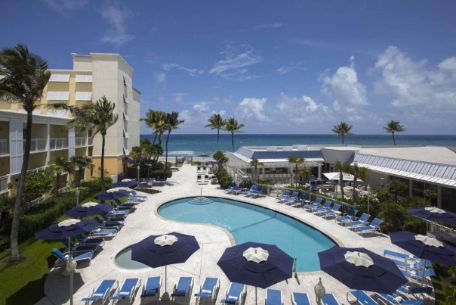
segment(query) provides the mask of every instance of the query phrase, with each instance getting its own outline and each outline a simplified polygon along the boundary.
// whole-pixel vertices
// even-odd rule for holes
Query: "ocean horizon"
[[[236,134],[234,140],[235,151],[242,146],[273,146],[317,144],[341,144],[341,139],[337,135],[331,134]],[[170,154],[184,152],[195,155],[206,154],[211,155],[215,150],[232,151],[231,140],[231,135],[227,134],[221,134],[218,148],[217,146],[216,134],[171,134],[169,144]],[[396,142],[398,146],[402,145],[409,146],[437,146],[456,147],[456,135],[396,135]],[[393,145],[392,136],[387,134],[367,134],[365,135],[358,134],[345,137],[345,144],[350,145]],[[148,138],[151,142],[154,136],[147,134],[142,134],[141,139]]]

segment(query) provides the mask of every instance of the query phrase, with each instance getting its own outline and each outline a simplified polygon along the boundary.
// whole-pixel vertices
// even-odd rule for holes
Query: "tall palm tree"
[[[223,168],[224,164],[226,164],[229,160],[222,151],[218,151],[213,154],[213,159],[217,162],[218,166],[218,171],[219,171]]]
[[[399,121],[390,120],[384,128],[386,132],[391,133],[393,141],[393,144],[396,145],[395,134],[396,133],[405,131],[405,127],[402,125],[401,125]]]
[[[332,131],[341,137],[342,144],[345,144],[345,136],[351,134],[352,125],[349,124],[345,122],[340,122],[339,124],[335,125],[332,129]]]
[[[214,113],[208,120],[208,124],[204,127],[208,127],[212,129],[216,129],[217,131],[217,150],[219,146],[219,142],[220,130],[224,127],[225,123],[224,119],[222,117],[219,113]]]
[[[55,174],[56,179],[56,183],[54,189],[54,193],[58,193],[60,186],[60,178],[63,173],[68,173],[68,182],[72,182],[70,180],[70,176],[74,169],[73,165],[68,159],[61,157],[57,157],[54,162],[50,164],[50,166]]]
[[[339,170],[339,184],[341,191],[341,195],[342,201],[344,198],[344,186],[343,173],[345,172],[349,172],[350,170],[350,164],[347,163],[343,163],[339,161],[338,160],[335,164],[335,168],[338,172]]]
[[[357,162],[354,162],[354,164],[349,166],[349,170],[348,172],[353,175],[353,199],[356,200],[358,194],[356,190],[358,179],[360,179],[364,181],[366,181],[367,177],[367,168],[359,166]]]
[[[305,162],[304,158],[301,157],[291,156],[288,158],[288,162],[295,165],[295,169],[294,176],[295,183],[296,185],[298,180],[299,174],[299,165],[304,163]]]
[[[259,180],[258,171],[258,166],[264,165],[258,160],[259,159],[253,158],[250,163],[250,165],[254,171],[252,171],[252,180],[256,179],[258,183]]]
[[[49,80],[51,74],[48,70],[48,65],[46,61],[34,53],[29,52],[27,46],[19,44],[12,48],[6,48],[0,51],[0,99],[12,102],[20,103],[26,113],[25,143],[21,171],[18,183],[17,192],[13,212],[10,240],[11,261],[16,261],[20,259],[20,255],[18,247],[19,220],[25,185],[25,180],[27,172],[29,160],[31,144],[31,135],[33,120],[32,112],[37,105],[36,102],[40,100],[43,94],[44,89]]]
[[[73,180],[73,182],[77,185],[79,185],[80,180],[85,177],[84,176],[84,171],[86,168],[90,168],[92,165],[92,160],[90,157],[84,156],[73,156],[70,158],[70,162],[75,171],[75,176]]]
[[[231,133],[232,151],[234,151],[234,134],[240,132],[240,131],[245,125],[241,123],[237,123],[239,122],[233,117],[229,117],[225,122],[225,130]]]
[[[161,144],[163,135],[165,131],[166,119],[166,113],[162,111],[158,111],[150,109],[146,114],[146,117],[140,120],[145,122],[147,126],[153,130],[154,136],[152,144],[154,144],[158,141],[159,144]]]
[[[167,132],[165,148],[165,171],[167,170],[168,164],[168,148],[169,138],[172,131],[179,128],[179,125],[185,121],[183,120],[179,120],[179,113],[177,112],[166,113],[165,126],[165,131]]]

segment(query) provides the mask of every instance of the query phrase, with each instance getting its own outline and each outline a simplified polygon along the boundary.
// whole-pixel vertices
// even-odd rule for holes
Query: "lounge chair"
[[[291,302],[292,300],[292,305],[310,305],[310,302],[307,294],[305,293],[301,293],[293,292],[292,295]]]
[[[174,301],[181,304],[188,304],[190,300],[191,295],[193,286],[193,278],[191,277],[180,277],[177,284],[174,286],[173,293],[170,295],[173,297],[173,301]]]
[[[61,239],[62,244],[68,249],[66,250],[70,250],[73,252],[92,252],[94,253],[101,249],[100,248],[97,244],[82,244],[84,243],[69,244],[67,239],[63,239],[62,241]],[[71,246],[71,250],[70,248]]]
[[[245,196],[248,197],[252,196],[252,195],[256,194],[257,190],[257,186],[254,184],[245,192]]]
[[[264,196],[262,191],[262,187],[257,185],[256,189],[250,196],[251,198],[255,198],[262,197]]]
[[[226,293],[225,298],[221,300],[221,303],[233,305],[243,305],[245,300],[246,292],[246,286],[243,284],[232,282],[231,282],[230,286]]]
[[[356,299],[359,304],[368,305],[379,305],[375,300],[364,291],[362,290],[354,290],[356,291],[351,291],[351,293]]]
[[[133,302],[135,294],[137,290],[140,286],[140,280],[137,278],[129,278],[123,281],[123,283],[117,292],[110,298],[113,300],[118,300],[116,301],[124,300],[128,300],[129,305]]]
[[[358,220],[356,220],[348,222],[345,223],[345,227],[352,228],[357,226],[361,226],[366,224],[371,216],[370,214],[364,213],[363,213]]]
[[[73,262],[74,260],[77,264],[82,263],[90,263],[90,262],[93,257],[93,252],[89,251],[83,251],[81,252],[72,252]],[[54,248],[51,252],[57,259],[55,263],[56,266],[60,266],[66,264],[69,258],[68,253],[64,253],[59,250],[59,249]]]
[[[355,208],[353,208],[349,210],[349,211],[346,215],[342,216],[336,217],[336,222],[339,223],[343,223],[353,221],[357,214],[358,214],[358,210]]]
[[[82,302],[83,300],[86,304],[91,303],[98,301],[102,304],[104,304],[108,299],[111,294],[111,293],[116,282],[115,280],[103,280],[97,288],[97,289],[93,291],[91,295],[87,297],[81,299]]]
[[[340,305],[340,304],[334,296],[333,294],[325,294],[322,299],[322,304],[325,305]]]
[[[354,227],[354,231],[358,233],[359,234],[366,234],[370,233],[379,232],[380,230],[380,225],[383,221],[382,220],[378,218],[374,218],[370,224],[366,226],[358,226]]]
[[[194,295],[199,298],[199,304],[214,304],[217,298],[218,293],[220,285],[220,282],[218,278],[208,277],[206,277],[204,282],[201,286],[199,292]]]
[[[419,280],[436,275],[434,269],[432,268],[428,268],[430,269],[418,270],[410,270],[399,269],[401,272],[405,277],[417,280]]]
[[[233,182],[226,190],[225,188],[225,193],[231,193],[234,189],[238,188],[237,187],[236,183]]]
[[[284,190],[277,198],[278,202],[281,202],[283,200],[288,200],[291,193],[292,192],[288,190]]]
[[[154,300],[158,301],[160,294],[161,284],[161,280],[160,276],[156,276],[154,277],[149,277],[146,281],[146,282],[143,286],[142,292],[141,294],[141,298],[147,298],[151,300],[153,299]]]
[[[287,200],[282,203],[284,203],[288,205],[290,205],[296,202],[298,199],[299,192],[295,191],[294,191]]]
[[[335,203],[331,210],[325,212],[325,213],[319,215],[322,217],[326,219],[330,218],[335,217],[341,213],[339,211],[341,207],[341,204]]]
[[[318,197],[311,203],[307,204],[302,207],[307,210],[311,210],[312,208],[321,206],[321,204],[323,199],[322,197]]]
[[[280,290],[271,289],[267,289],[266,297],[265,301],[265,305],[283,305],[282,294]]]
[[[78,243],[85,244],[94,244],[100,246],[98,247],[103,247],[105,243],[104,239],[100,238],[93,238],[87,237],[83,235],[79,235],[75,237],[78,242]]]
[[[109,239],[114,238],[118,231],[116,229],[112,228],[98,228],[93,230],[92,230],[90,234],[92,236]]]
[[[332,204],[332,200],[326,200],[322,207],[316,208],[312,208],[310,211],[316,215],[323,214],[328,211],[329,211]]]
[[[378,296],[383,300],[384,300],[389,303],[395,305],[420,305],[424,302],[421,300],[409,300],[395,294],[377,293]]]
[[[423,297],[423,295],[431,296],[432,298],[433,292],[433,287],[427,286],[419,286],[411,288],[410,286],[404,285],[397,289],[397,291],[403,294],[414,295],[418,295],[421,297]]]

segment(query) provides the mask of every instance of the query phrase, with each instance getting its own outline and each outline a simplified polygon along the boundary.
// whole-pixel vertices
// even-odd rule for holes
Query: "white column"
[[[75,129],[73,128],[69,128],[68,131],[68,156],[69,158],[75,156]]]
[[[10,172],[12,175],[20,173],[23,161],[23,147],[24,143],[23,136],[23,123],[22,119],[15,119],[11,118],[9,122],[9,139],[10,161]]]
[[[318,179],[321,179],[322,173],[322,166],[320,163],[318,166]]]
[[[51,153],[50,150],[51,130],[50,124],[47,124],[46,127],[46,155],[46,164],[47,166],[50,162]]]

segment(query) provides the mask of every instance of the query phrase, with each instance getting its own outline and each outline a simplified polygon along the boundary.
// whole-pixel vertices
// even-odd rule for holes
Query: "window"
[[[50,78],[49,81],[52,82],[69,82],[70,74],[62,74],[52,73]]]
[[[67,91],[48,91],[47,96],[47,100],[50,101],[65,101],[69,100],[69,92]]]
[[[92,92],[76,92],[75,99],[78,101],[91,101],[92,99]]]
[[[449,211],[456,212],[456,189],[454,189],[442,187],[441,190],[441,198],[442,208]]]
[[[91,83],[92,81],[92,75],[82,74],[76,74],[76,79],[75,79],[77,83]]]

